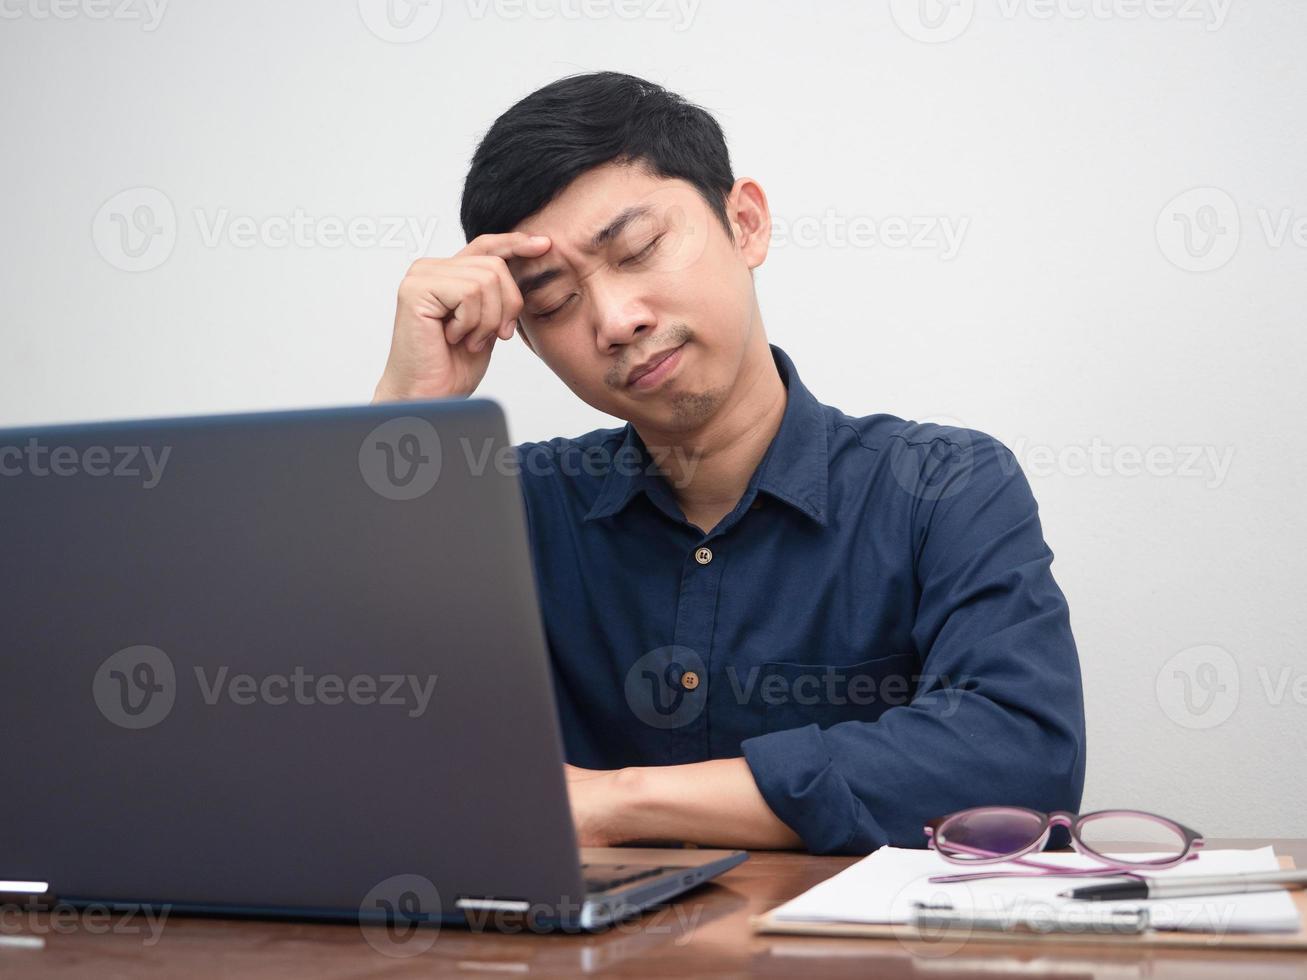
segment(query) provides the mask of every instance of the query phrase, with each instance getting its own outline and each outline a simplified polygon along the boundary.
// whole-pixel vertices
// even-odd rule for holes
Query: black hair
[[[640,166],[653,177],[682,179],[694,186],[734,241],[724,202],[735,184],[723,131],[710,113],[658,85],[628,74],[605,71],[564,77],[531,93],[497,118],[477,147],[464,186],[460,218],[468,242],[482,234],[506,232],[547,205],[577,177],[594,167],[610,162]]]

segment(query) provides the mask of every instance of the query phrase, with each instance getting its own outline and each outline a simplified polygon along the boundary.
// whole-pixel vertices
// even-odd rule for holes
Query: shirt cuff
[[[799,836],[811,854],[868,854],[887,843],[887,835],[858,799],[837,769],[825,745],[821,729],[814,723],[802,727],[769,733],[742,740],[741,748],[762,796],[775,815]]]

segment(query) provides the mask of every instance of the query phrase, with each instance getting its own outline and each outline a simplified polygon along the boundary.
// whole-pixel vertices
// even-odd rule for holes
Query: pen
[[[1145,877],[1141,879],[1080,887],[1059,893],[1059,897],[1093,901],[1149,899],[1258,892],[1307,887],[1307,870],[1200,876],[1180,876],[1164,879]]]
[[[1138,934],[1147,930],[1150,925],[1148,910],[1142,908],[1109,910],[1088,915],[1066,908],[1059,911],[1047,910],[1050,914],[1023,914],[1017,910],[1002,912],[967,911],[930,907],[920,907],[911,915],[910,922],[916,929],[953,929],[1032,932],[1044,933],[1053,932]]]

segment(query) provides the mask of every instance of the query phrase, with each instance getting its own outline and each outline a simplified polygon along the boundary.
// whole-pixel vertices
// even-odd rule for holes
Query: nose
[[[595,337],[597,349],[601,354],[610,355],[622,347],[632,344],[641,334],[652,332],[656,320],[649,307],[628,284],[614,281],[599,282],[603,275],[595,275],[590,282],[590,296],[595,324]]]

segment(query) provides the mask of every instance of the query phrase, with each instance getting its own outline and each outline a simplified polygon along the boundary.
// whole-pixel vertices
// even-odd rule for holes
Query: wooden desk
[[[748,916],[768,910],[850,864],[854,859],[757,852],[743,865],[675,903],[599,935],[497,935],[448,927],[416,936],[402,950],[427,947],[416,955],[401,957],[380,953],[358,926],[225,920],[173,917],[164,921],[154,943],[142,920],[134,933],[100,922],[30,923],[0,922],[0,977],[310,977],[316,980],[369,977],[573,977],[595,974],[637,977],[857,977],[1004,978],[1055,977],[1176,980],[1307,980],[1307,956],[1291,953],[1241,953],[1212,950],[1111,951],[1086,947],[1043,948],[989,944],[934,958],[891,941],[753,935],[747,925]],[[1307,840],[1247,840],[1212,840],[1210,847],[1253,847],[1269,843],[1307,868]],[[392,939],[381,930],[372,936],[381,947]]]

